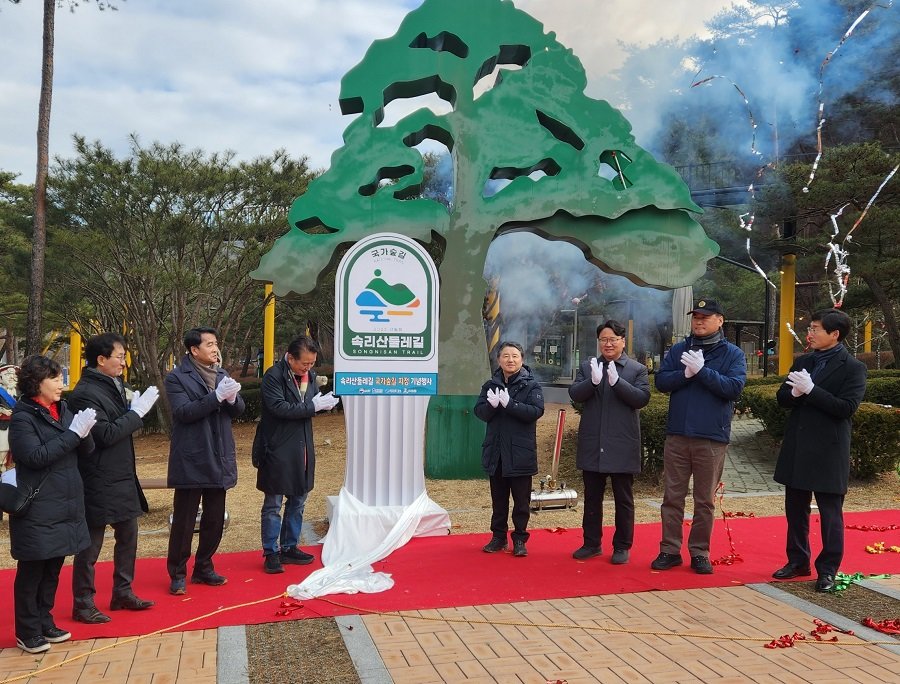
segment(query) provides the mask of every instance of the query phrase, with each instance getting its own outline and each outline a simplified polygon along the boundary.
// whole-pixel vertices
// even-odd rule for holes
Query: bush
[[[900,465],[900,409],[882,407],[872,403],[864,402],[854,416],[851,438],[851,452],[850,473],[853,478],[869,479],[880,473],[890,471]],[[784,436],[789,411],[779,406],[776,397],[778,387],[773,385],[744,388],[744,402],[751,408],[753,415],[761,421],[766,431],[772,438],[780,441]]]
[[[850,471],[852,476],[861,479],[871,479],[883,472],[894,470],[900,463],[900,409],[887,409],[871,403],[863,403],[853,418],[853,431],[851,441],[851,454]]]
[[[776,395],[781,383],[777,384],[769,384],[746,387],[742,393],[741,398],[742,405],[750,409],[753,416],[761,421],[765,430],[773,439],[781,440],[784,435],[788,412],[777,404]]]
[[[643,452],[643,459],[642,468],[644,473],[654,473],[661,472],[663,468],[663,452],[666,435],[666,429],[669,401],[668,395],[656,392],[652,392],[649,404],[640,411],[640,421]]]
[[[887,405],[896,407],[900,407],[900,375],[895,378],[881,377],[871,378],[867,380],[866,390],[864,401],[871,402],[875,404]]]
[[[856,354],[856,358],[865,364],[868,369],[875,369],[879,367],[882,369],[892,369],[896,367],[894,360],[894,354],[890,351],[881,351],[879,360],[879,353],[873,352],[864,352]]]

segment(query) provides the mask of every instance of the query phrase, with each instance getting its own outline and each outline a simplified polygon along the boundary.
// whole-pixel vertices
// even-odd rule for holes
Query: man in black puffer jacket
[[[89,624],[105,623],[111,619],[95,606],[95,565],[102,548],[106,526],[111,525],[115,536],[113,583],[110,610],[143,610],[152,606],[153,602],[138,598],[132,590],[137,552],[138,518],[149,509],[137,477],[132,435],[143,426],[143,418],[158,398],[158,388],[150,387],[142,395],[136,391],[129,402],[121,377],[126,366],[125,339],[116,333],[104,333],[89,339],[85,345],[86,369],[68,400],[74,411],[92,407],[96,412],[97,422],[91,432],[95,445],[95,452],[79,458],[79,469],[85,489],[85,514],[91,540],[90,546],[77,554],[73,564],[73,620]]]
[[[492,506],[491,530],[494,538],[482,549],[488,554],[507,549],[509,497],[513,498],[512,520],[514,527],[512,534],[514,556],[523,557],[527,555],[525,543],[530,536],[526,529],[530,514],[531,480],[537,469],[536,422],[544,413],[543,391],[527,366],[523,365],[524,350],[518,343],[506,341],[500,343],[498,355],[499,368],[483,386],[474,409],[476,416],[487,423],[486,434],[483,444],[482,464],[490,479]]]

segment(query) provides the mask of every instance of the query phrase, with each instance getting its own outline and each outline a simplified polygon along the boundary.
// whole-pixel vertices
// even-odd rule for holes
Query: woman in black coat
[[[26,358],[18,374],[19,400],[14,408],[9,433],[11,450],[14,456],[18,485],[39,490],[25,513],[10,520],[11,554],[18,562],[14,586],[16,644],[27,653],[39,653],[49,649],[51,644],[68,640],[72,634],[55,626],[51,611],[54,605],[59,575],[65,556],[77,553],[88,545],[89,539],[85,521],[83,486],[78,470],[78,455],[94,451],[90,431],[95,422],[94,411],[89,408],[74,415],[61,398],[63,388],[62,369],[57,363],[46,357],[36,355]]]
[[[543,391],[528,367],[523,365],[523,348],[516,342],[501,342],[498,354],[499,368],[483,386],[474,409],[476,416],[487,423],[485,439],[483,443],[482,464],[490,479],[492,506],[491,530],[494,537],[482,550],[490,554],[506,549],[510,494],[513,499],[512,521],[514,526],[512,534],[514,556],[523,557],[527,555],[526,542],[529,537],[526,527],[530,516],[531,478],[537,471],[536,421],[544,414]]]

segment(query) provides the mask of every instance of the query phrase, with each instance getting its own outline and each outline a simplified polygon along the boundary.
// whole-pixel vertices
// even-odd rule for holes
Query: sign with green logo
[[[340,395],[437,395],[437,335],[439,282],[435,265],[427,252],[412,239],[399,234],[379,233],[357,242],[344,256],[338,268],[336,280],[335,331],[335,392]]]

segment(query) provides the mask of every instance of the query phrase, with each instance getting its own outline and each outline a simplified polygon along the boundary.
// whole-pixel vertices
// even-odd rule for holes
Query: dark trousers
[[[835,575],[840,567],[844,549],[844,526],[842,510],[844,495],[840,494],[808,491],[785,486],[785,509],[788,526],[787,533],[786,553],[789,563],[800,566],[810,565],[811,553],[809,543],[810,515],[810,504],[814,494],[819,511],[823,549],[814,562],[818,575]]]
[[[112,598],[122,598],[132,594],[132,584],[134,577],[138,537],[138,519],[134,518],[110,524],[114,532],[115,543],[114,548],[113,583]],[[72,581],[73,593],[73,611],[82,611],[95,607],[95,566],[103,545],[106,526],[89,528],[91,545],[74,556]]]
[[[490,476],[490,488],[492,504],[492,514],[490,528],[495,538],[505,539],[508,531],[509,499],[511,494],[513,500],[512,519],[514,530],[511,535],[512,540],[526,542],[530,536],[526,529],[530,514],[530,505],[532,485],[532,476],[505,477],[499,474],[499,468],[497,473]]]
[[[51,612],[54,605],[60,572],[65,557],[55,557],[48,559],[26,561],[22,560],[18,561],[14,585],[15,630],[17,638],[26,639],[43,634],[55,625]]]
[[[634,523],[633,474],[609,474],[590,471],[582,471],[584,484],[583,541],[584,546],[600,548],[602,539],[603,503],[607,478],[610,479],[615,505],[615,531],[613,537],[613,550],[628,550],[632,548],[634,533]]]
[[[193,570],[193,575],[203,575],[214,571],[212,557],[219,545],[224,531],[224,522],[226,490],[219,488],[206,488],[202,489],[175,489],[173,501],[173,517],[168,548],[167,568],[171,579],[185,579],[187,564],[191,554],[191,547],[198,509],[202,500],[202,512],[199,530],[199,540]]]

